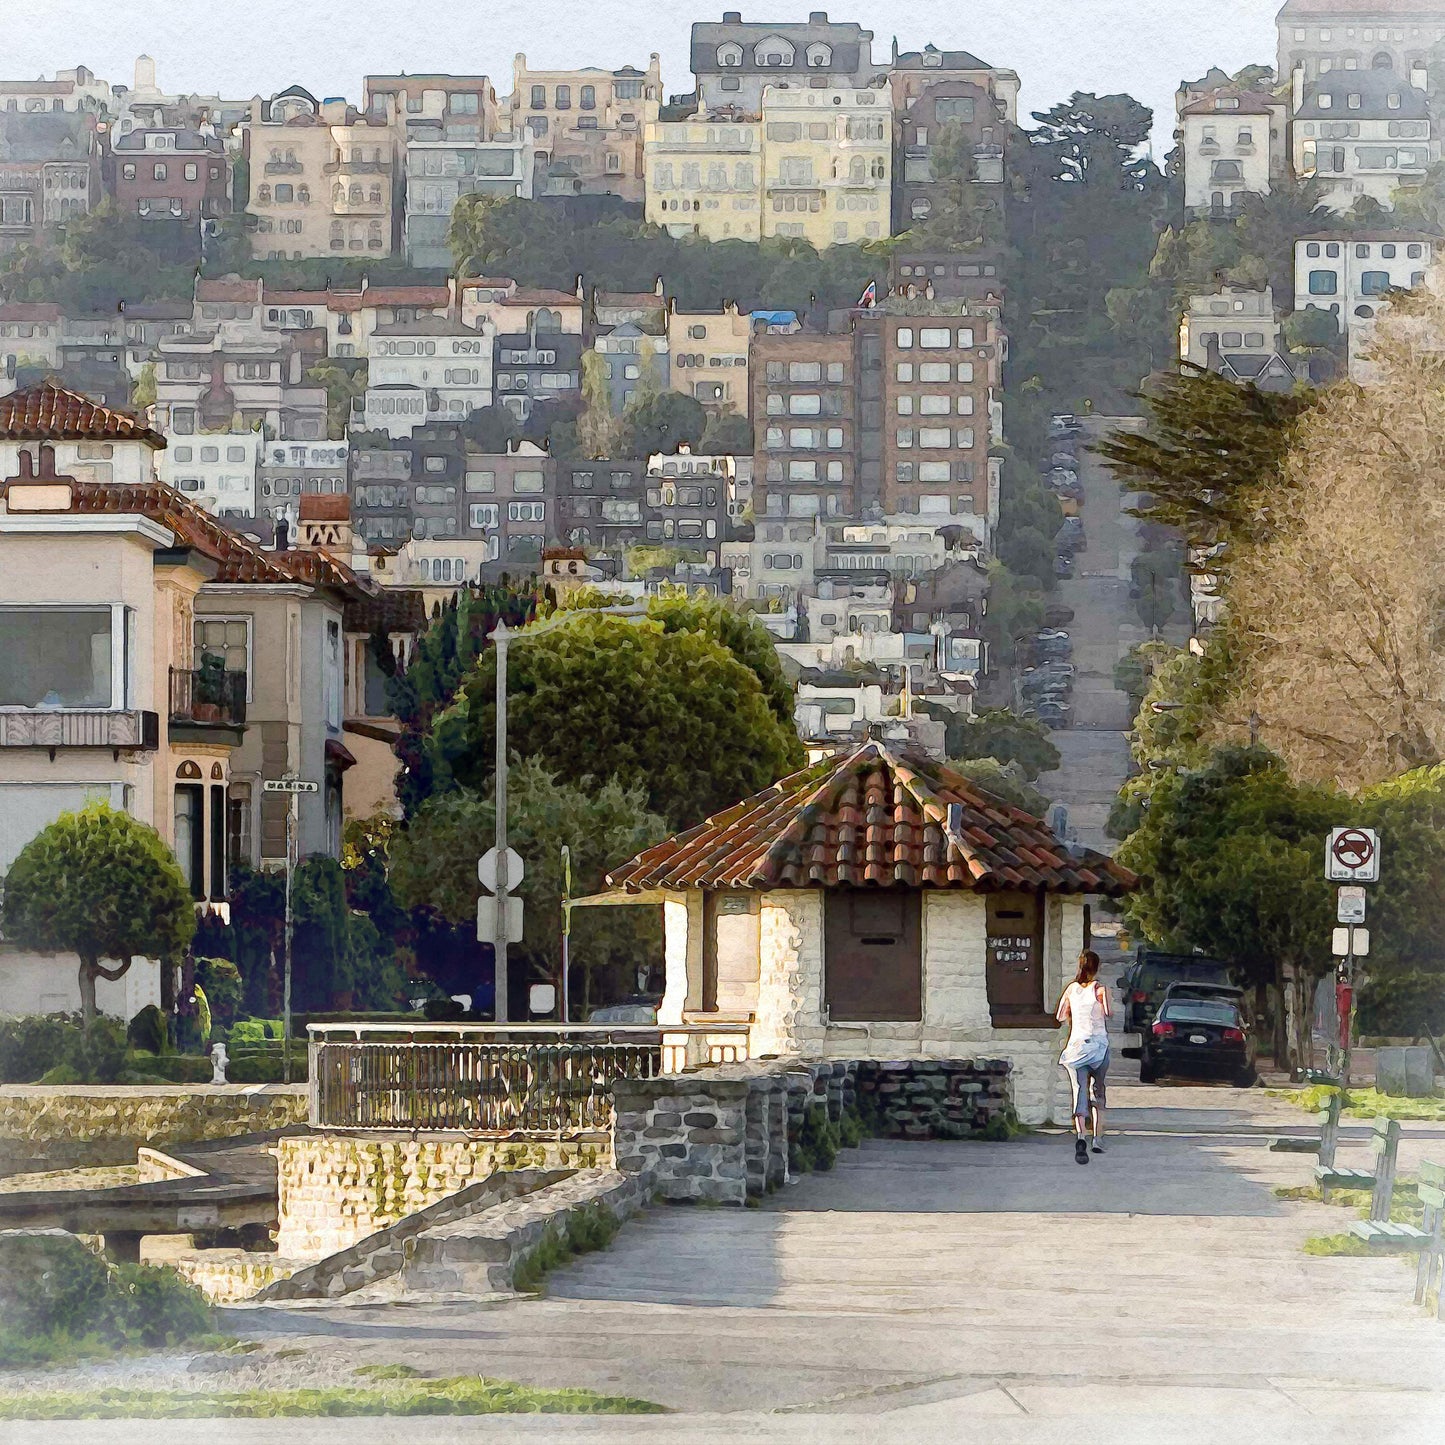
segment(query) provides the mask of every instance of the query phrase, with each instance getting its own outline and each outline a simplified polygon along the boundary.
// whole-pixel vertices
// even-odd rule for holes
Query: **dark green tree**
[[[1017,766],[1024,780],[1031,783],[1043,773],[1057,769],[1061,763],[1061,756],[1047,729],[1035,720],[1023,718],[1009,709],[985,709],[973,716],[952,719],[947,728],[945,750],[951,762],[991,758],[1001,764]]]
[[[642,458],[658,453],[675,453],[684,447],[698,452],[707,423],[706,411],[695,399],[679,392],[661,391],[640,396],[625,408],[622,415],[623,446],[628,456]]]
[[[473,410],[461,423],[462,435],[484,453],[502,454],[522,436],[521,423],[509,408],[499,405]]]
[[[734,412],[728,412],[709,417],[698,448],[703,455],[750,455],[753,449],[752,428],[747,418]]]
[[[1040,819],[1045,818],[1050,803],[1046,796],[1030,784],[1021,765],[1017,763],[1003,763],[990,755],[966,759],[950,759],[950,768],[968,778],[986,792]]]
[[[195,910],[189,889],[171,851],[153,828],[98,802],[76,813],[65,813],[30,840],[16,858],[5,879],[3,925],[6,938],[27,948],[78,955],[81,1008],[87,1031],[96,1016],[96,979],[119,980],[128,970],[133,956],[151,957],[171,964],[182,954],[196,930]]]

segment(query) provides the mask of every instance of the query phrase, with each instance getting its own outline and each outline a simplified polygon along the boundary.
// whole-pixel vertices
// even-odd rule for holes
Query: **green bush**
[[[196,962],[196,979],[209,1004],[213,1024],[227,1029],[232,1025],[241,1006],[243,983],[240,972],[235,963],[223,958],[198,958]]]
[[[126,1030],[119,1021],[102,1015],[96,1018],[88,1037],[77,1015],[50,1015],[0,1019],[0,1083],[67,1082],[104,1084],[116,1082],[125,1065]],[[62,1070],[65,1077],[48,1077]]]
[[[279,1040],[283,1037],[283,1021],[279,1019],[269,1019],[251,1018],[236,1022],[230,1029],[229,1040],[231,1046],[252,1046],[263,1045],[268,1039]]]
[[[827,1104],[819,1100],[807,1103],[796,1147],[796,1156],[803,1172],[832,1170],[841,1142],[839,1127],[829,1119]]]
[[[56,1230],[19,1230],[0,1235],[0,1365],[38,1363],[80,1354],[98,1354],[138,1345],[152,1348],[178,1344],[208,1334],[211,1327],[210,1311],[200,1292],[167,1269],[131,1264],[111,1264],[72,1235]]]
[[[157,1006],[152,1004],[144,1007],[132,1018],[127,1028],[127,1042],[132,1049],[155,1055],[162,1055],[169,1051],[168,1021]]]
[[[157,1055],[134,1049],[127,1057],[126,1073],[131,1078],[123,1078],[123,1082],[140,1082],[154,1080],[175,1083],[208,1083],[212,1076],[212,1065],[209,1058],[193,1055]]]
[[[229,1082],[250,1084],[283,1082],[283,1051],[279,1046],[272,1049],[244,1049],[231,1055],[226,1071]],[[291,1082],[305,1082],[308,1077],[308,1051],[305,1045],[293,1042],[291,1054]]]

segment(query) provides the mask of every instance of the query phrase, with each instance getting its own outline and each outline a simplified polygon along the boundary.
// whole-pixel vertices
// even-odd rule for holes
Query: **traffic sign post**
[[[1366,916],[1366,893],[1361,884],[1378,882],[1380,870],[1380,840],[1376,830],[1356,827],[1339,827],[1332,830],[1327,841],[1325,860],[1326,879],[1343,884],[1337,891],[1337,918],[1340,925],[1334,929],[1331,953],[1340,960],[1337,972],[1337,999],[1342,1057],[1341,1086],[1345,1091],[1349,1087],[1355,959],[1367,957],[1369,952],[1369,931],[1362,926]]]
[[[1337,922],[1341,924],[1363,924],[1366,917],[1366,889],[1361,886],[1347,885],[1337,888]]]
[[[288,795],[285,836],[286,850],[284,913],[283,1032],[283,1081],[289,1084],[291,1080],[291,1015],[293,924],[293,882],[299,844],[298,797],[303,794],[319,793],[319,784],[288,773],[279,779],[262,780],[262,793]]]
[[[1378,881],[1380,852],[1378,835],[1374,829],[1354,828],[1335,828],[1330,834],[1326,854],[1326,876],[1329,881],[1345,883],[1366,883]]]
[[[484,889],[491,893],[497,893],[499,874],[498,861],[500,856],[494,846],[482,856],[478,863],[478,879]],[[506,866],[507,892],[513,889],[522,881],[524,874],[524,864],[519,854],[509,847],[506,851]]]
[[[484,893],[479,897],[477,907],[477,930],[479,941],[498,938],[499,927],[505,930],[506,936],[511,943],[521,943],[523,936],[523,899],[518,895],[493,895]],[[504,905],[501,918],[498,918],[498,905]]]

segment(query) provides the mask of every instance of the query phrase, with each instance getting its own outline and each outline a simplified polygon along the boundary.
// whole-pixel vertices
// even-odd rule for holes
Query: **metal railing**
[[[239,728],[246,723],[246,675],[242,672],[171,668],[169,680],[169,715],[172,723]]]
[[[695,1063],[734,1061],[747,1058],[747,1025],[661,1027],[645,1026],[314,1024],[309,1026],[309,1122],[314,1129],[444,1131],[478,1134],[558,1136],[605,1132],[611,1124],[610,1084],[617,1078],[648,1078]]]

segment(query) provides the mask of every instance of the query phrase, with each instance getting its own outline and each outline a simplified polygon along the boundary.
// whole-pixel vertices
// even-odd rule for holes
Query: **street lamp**
[[[508,931],[505,901],[510,891],[511,881],[508,876],[507,807],[508,760],[507,745],[507,670],[508,646],[514,640],[529,640],[552,631],[581,616],[619,617],[634,620],[648,616],[646,604],[635,604],[624,608],[560,612],[545,621],[520,630],[510,630],[500,618],[490,638],[496,650],[496,735],[494,801],[495,810],[496,888],[497,905],[493,910],[494,986],[494,1018],[497,1023],[508,1022],[507,963]]]

